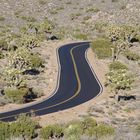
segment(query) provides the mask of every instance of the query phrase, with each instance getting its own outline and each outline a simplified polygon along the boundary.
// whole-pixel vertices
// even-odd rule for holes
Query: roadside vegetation
[[[116,133],[117,139],[128,139],[128,138],[123,131],[125,131],[124,125],[131,126],[127,134],[131,134],[130,139],[139,139],[138,130],[139,132],[139,125],[136,124],[136,122],[139,123],[139,119],[137,116],[133,116],[132,114],[138,112],[138,108],[133,106],[139,104],[139,96],[138,92],[139,90],[139,86],[137,83],[139,80],[139,67],[140,55],[139,51],[134,50],[139,50],[140,44],[139,46],[140,41],[138,37],[140,33],[140,25],[136,26],[132,24],[131,25],[109,24],[97,22],[94,27],[99,34],[96,37],[91,44],[91,47],[97,58],[102,62],[106,63],[107,67],[108,67],[108,71],[105,76],[106,80],[104,85],[107,90],[109,95],[108,100],[104,100],[102,103],[94,105],[89,108],[88,113],[92,116],[96,116],[96,118],[100,117],[104,114],[108,114],[107,116],[111,122],[111,123],[118,127],[121,123],[123,127],[121,129],[117,128],[117,130],[122,131],[123,136],[119,136],[120,131]],[[131,117],[126,115],[131,115]]]
[[[79,140],[84,136],[86,136],[88,138],[96,138],[94,139],[106,138],[114,135],[115,131],[115,129],[111,126],[107,124],[103,123],[97,123],[97,121],[91,117],[87,117],[80,120],[75,120],[70,122],[66,124],[52,124],[42,128],[37,121],[38,120],[33,120],[27,115],[23,114],[18,117],[16,122],[9,123],[7,122],[0,122],[0,139],[3,140],[8,139],[12,140],[17,139],[31,139],[38,138],[43,140],[56,139],[62,139],[62,138],[70,140]]]
[[[139,62],[139,55],[129,50],[134,47],[134,43],[137,42],[138,42],[137,37],[137,36],[139,33],[139,27],[130,26],[124,25],[113,25],[107,24],[109,25],[101,26],[102,30],[102,33],[101,33],[104,38],[98,38],[93,41],[91,45],[94,52],[100,60],[101,59],[109,59],[110,61],[109,70],[110,70],[106,75],[106,79],[105,86],[109,86],[111,88],[111,92],[115,94],[116,99],[119,100],[121,96],[126,96],[126,98],[122,97],[125,99],[129,96],[131,96],[127,94],[127,91],[132,89],[133,88],[133,84],[135,79],[135,75],[132,72],[131,73],[126,64],[121,63],[120,58],[121,56],[125,56],[128,60],[135,61]],[[123,94],[120,92],[124,91]]]
[[[0,39],[0,58],[2,62],[6,62],[3,67],[2,67],[0,72],[1,84],[3,84],[1,91],[0,101],[0,105],[4,105],[8,103],[25,103],[30,102],[34,99],[41,96],[42,94],[43,93],[34,92],[34,87],[31,87],[27,84],[29,80],[29,75],[36,75],[36,74],[41,72],[44,68],[44,64],[45,62],[39,53],[34,51],[35,48],[40,47],[42,42],[48,38],[45,36],[45,32],[50,31],[54,28],[54,25],[46,18],[40,23],[32,23],[32,21],[28,20],[29,23],[28,23],[20,28],[20,32],[18,34],[10,33],[10,29],[4,32],[4,34]],[[5,29],[6,28],[7,30],[7,27],[3,28]]]

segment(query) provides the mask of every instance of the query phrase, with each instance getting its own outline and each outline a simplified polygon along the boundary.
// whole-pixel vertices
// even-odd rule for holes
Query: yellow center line
[[[54,105],[39,109],[35,110],[33,110],[33,113],[43,110],[49,109],[50,108],[55,107],[59,105],[63,104],[71,100],[76,97],[79,93],[81,89],[81,83],[78,72],[76,64],[73,53],[73,50],[78,47],[82,46],[84,45],[78,45],[74,47],[70,50],[70,53],[74,67],[74,69],[77,81],[78,85],[78,88],[74,95],[67,99],[59,103],[55,104]],[[15,115],[12,115],[5,117],[0,118],[0,120],[9,118],[18,116],[19,114]],[[31,111],[27,111],[29,112],[23,112],[26,113],[31,113]]]

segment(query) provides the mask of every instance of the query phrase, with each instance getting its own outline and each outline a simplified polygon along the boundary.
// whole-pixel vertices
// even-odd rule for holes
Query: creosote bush
[[[38,126],[38,124],[34,121],[31,120],[29,116],[23,114],[18,117],[16,122],[9,123],[7,122],[0,122],[0,140],[4,140],[9,139],[12,137],[21,137],[21,138],[30,140],[35,137],[37,136],[36,129]]]
[[[118,70],[123,69],[127,70],[128,69],[126,65],[118,61],[115,61],[113,62],[109,65],[109,69],[112,70]]]
[[[40,134],[42,139],[43,138],[45,140],[47,140],[51,138],[59,138],[63,136],[63,127],[57,124],[53,124],[55,125],[49,125],[42,129],[41,128]]]
[[[112,52],[111,48],[115,48],[114,47],[110,41],[106,39],[100,38],[95,39],[92,43],[91,46],[93,50],[96,54],[99,59],[110,58],[112,56]]]
[[[115,132],[114,128],[106,124],[100,124],[94,129],[96,137],[97,138],[99,138],[113,135]]]
[[[5,19],[5,17],[1,16],[0,17],[0,21],[4,21]]]
[[[8,45],[6,41],[4,40],[6,39],[0,39],[0,50],[7,50],[8,49]]]
[[[42,5],[44,5],[48,2],[45,0],[39,0],[39,4]]]
[[[63,138],[69,140],[80,140],[83,135],[85,135],[89,137],[93,137],[97,139],[103,137],[109,136],[114,134],[115,131],[113,127],[109,125],[105,124],[99,124],[91,117],[87,117],[82,120],[78,120],[72,121],[66,124],[56,124],[48,125],[38,130],[39,126],[38,123],[32,120],[27,115],[23,114],[20,115],[20,116],[16,118],[17,120],[16,122],[8,123],[9,122],[3,123],[5,122],[0,122],[0,140],[4,140],[12,137],[17,138],[19,137],[30,140],[30,139],[37,138],[44,140],[54,139],[58,139]]]
[[[79,121],[72,121],[74,122],[70,122],[65,128],[64,133],[65,138],[69,140],[80,140],[81,135],[83,134],[83,130],[82,123]]]
[[[86,118],[82,121],[83,133],[89,136],[92,136],[94,133],[94,129],[97,125],[97,121],[92,118],[88,117]]]
[[[135,129],[137,134],[140,134],[140,122],[136,127],[136,129]]]
[[[124,54],[127,58],[129,60],[136,61],[140,60],[140,56],[139,55],[135,53],[130,51],[126,51]]]
[[[29,91],[29,89],[27,88],[18,88],[20,89],[16,88],[7,88],[4,90],[5,96],[10,102],[15,103],[24,103],[26,99],[25,97],[28,95]]]
[[[74,38],[82,40],[87,40],[88,38],[86,34],[80,33],[76,33],[75,35],[74,33]]]
[[[36,22],[37,21],[34,17],[30,16],[23,16],[20,18],[28,22]]]
[[[0,122],[0,140],[4,140],[10,137],[9,135],[10,133],[10,124],[9,124],[5,122]]]
[[[34,54],[30,56],[31,67],[34,68],[38,68],[42,66],[43,65],[43,61],[39,55],[38,54]]]

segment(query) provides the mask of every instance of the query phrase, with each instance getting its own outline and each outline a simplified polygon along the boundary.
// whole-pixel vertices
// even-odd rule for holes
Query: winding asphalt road
[[[0,113],[0,121],[14,121],[16,116],[17,116],[21,113],[25,113],[30,114],[32,109],[33,110],[34,110],[35,115],[39,116],[55,112],[73,107],[88,101],[92,99],[98,95],[102,92],[102,87],[96,75],[90,65],[86,56],[87,49],[89,48],[89,42],[82,42],[78,43],[74,43],[65,45],[59,48],[57,52],[58,56],[59,72],[58,76],[58,80],[56,89],[54,93],[51,97],[44,100],[35,104],[31,105],[30,106],[18,109]]]

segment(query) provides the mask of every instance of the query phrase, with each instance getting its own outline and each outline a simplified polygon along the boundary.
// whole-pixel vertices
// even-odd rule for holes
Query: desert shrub
[[[0,49],[3,50],[7,50],[8,49],[8,45],[6,41],[3,39],[1,39],[0,42]]]
[[[40,137],[44,139],[44,140],[48,140],[50,138],[60,138],[63,134],[63,127],[57,124],[53,124],[55,125],[49,125],[44,128],[41,129],[40,133]]]
[[[4,21],[5,19],[5,17],[1,16],[0,17],[0,21]]]
[[[82,121],[83,131],[83,133],[89,136],[95,135],[94,134],[94,129],[97,125],[97,124],[96,120],[92,119],[94,118],[88,117],[86,118]]]
[[[96,138],[104,137],[113,135],[115,132],[114,128],[113,127],[106,124],[100,124],[94,129]]]
[[[140,60],[140,56],[139,55],[135,53],[130,51],[127,51],[124,53],[128,60],[136,61]]]
[[[104,32],[105,28],[105,26],[106,28],[108,24],[107,23],[102,21],[103,22],[96,22],[94,26],[95,29],[100,32]]]
[[[112,2],[118,2],[118,0],[112,0]]]
[[[9,64],[12,66],[16,66],[13,68],[15,68],[21,72],[25,72],[23,71],[34,68],[38,68],[39,67],[43,64],[43,60],[40,58],[38,54],[32,54],[27,48],[23,47],[19,47],[16,51],[10,52],[8,56]]]
[[[33,88],[32,91],[35,97],[36,95],[37,98],[43,96],[43,91],[42,90],[37,88]]]
[[[123,90],[130,89],[128,90],[132,89],[132,85],[134,81],[134,76],[127,72],[128,71],[124,69],[120,69],[122,70],[111,71],[105,76],[107,76],[106,78],[107,80],[105,85],[108,86],[108,85],[112,88],[113,92],[114,90],[117,94],[119,90]]]
[[[19,103],[24,103],[25,102],[25,98],[29,91],[29,89],[27,88],[19,88],[21,89],[15,88],[6,88],[4,91],[5,97],[11,102],[16,103],[14,102]]]
[[[100,38],[98,38],[92,42],[91,46],[93,50],[96,54],[99,59],[101,59],[108,58],[112,56],[112,50],[110,49],[114,47],[110,41],[106,39]]]
[[[2,52],[1,50],[0,52],[0,59],[4,57],[3,53]]]
[[[39,47],[40,45],[40,40],[38,39],[36,35],[30,34],[23,34],[19,43],[19,45],[24,46],[30,49],[32,49],[36,47]]]
[[[0,140],[4,140],[9,139],[12,137],[22,137],[22,138],[30,140],[30,139],[35,137],[37,135],[36,130],[36,129],[38,126],[38,124],[34,121],[32,121],[29,117],[29,116],[23,114],[21,115],[17,118],[17,121],[12,123],[4,122],[0,122]]]
[[[0,140],[4,140],[9,138],[10,137],[9,132],[10,134],[10,125],[8,123],[4,122],[0,122]]]
[[[140,122],[136,127],[136,129],[135,129],[137,134],[140,134]]]
[[[39,68],[41,65],[42,67],[43,61],[41,58],[41,56],[40,58],[38,54],[34,54],[30,56],[30,61],[32,69],[33,68]]]
[[[54,14],[53,15],[58,13],[59,12],[55,9],[51,10],[50,9],[50,14]]]
[[[0,106],[2,106],[8,103],[8,99],[7,101],[4,97],[0,97]]]
[[[39,4],[42,5],[44,5],[48,2],[45,0],[39,0]]]
[[[18,11],[14,12],[14,14],[18,19],[20,16],[20,14],[24,11],[20,10],[16,10]]]
[[[92,17],[88,16],[84,16],[86,17],[83,17],[83,22],[90,19]]]
[[[99,12],[100,10],[99,9],[94,7],[91,7],[87,9],[86,12]]]
[[[52,21],[48,20],[48,18],[45,18],[38,26],[39,30],[42,31],[50,31],[55,28],[54,22],[53,24]]]
[[[65,3],[69,5],[73,3],[70,1],[69,1]]]
[[[74,33],[74,38],[82,40],[87,40],[88,38],[87,34],[80,33],[76,33],[75,35]]]
[[[76,123],[69,124],[65,129],[64,134],[66,139],[69,140],[80,140],[80,138],[83,132],[83,130],[81,126],[81,123],[77,122],[79,123],[76,122]]]
[[[24,114],[21,114],[17,119],[17,121],[13,123],[11,123],[10,128],[10,135],[16,137],[22,136],[23,138],[28,139],[34,138],[36,135],[37,134],[35,130],[37,128],[38,124],[34,121],[31,120],[30,117]]]
[[[36,22],[37,21],[34,17],[30,16],[23,16],[20,18],[28,22]]]
[[[81,15],[81,13],[77,12],[79,13],[73,13],[70,15],[70,19],[73,20],[74,20],[78,19]]]
[[[109,66],[110,70],[119,70],[123,69],[127,70],[128,69],[127,66],[122,63],[118,61],[116,61],[112,62]]]
[[[137,33],[136,38],[140,43],[140,34],[138,34]]]

